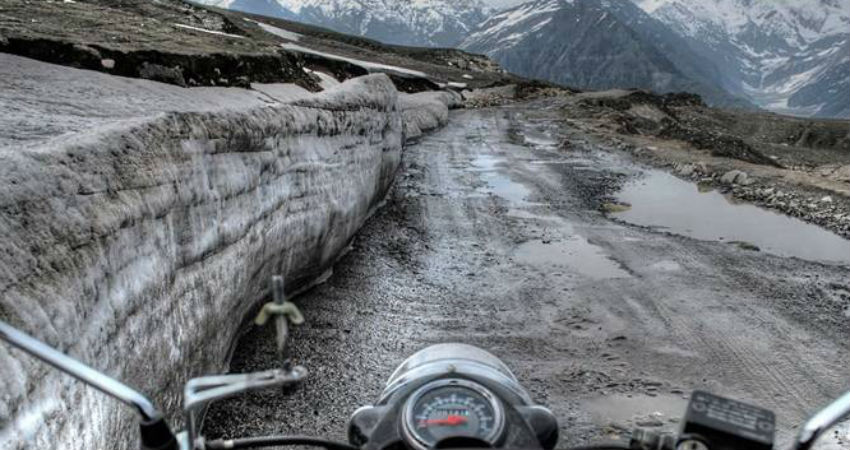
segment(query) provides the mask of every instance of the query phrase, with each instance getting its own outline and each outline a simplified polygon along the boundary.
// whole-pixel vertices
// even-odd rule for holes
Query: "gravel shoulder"
[[[845,268],[756,253],[718,242],[704,242],[611,221],[598,208],[638,166],[615,146],[565,122],[559,106],[545,100],[534,104],[453,112],[449,125],[405,150],[403,167],[386,205],[366,224],[327,282],[296,298],[308,322],[294,329],[288,356],[313,372],[306,383],[290,391],[256,393],[219,404],[210,410],[205,426],[210,437],[280,433],[316,434],[344,440],[347,417],[358,407],[374,400],[393,368],[411,353],[431,343],[457,341],[480,345],[504,359],[537,400],[551,407],[562,420],[562,446],[618,435],[636,425],[673,429],[691,389],[706,389],[776,409],[785,443],[798,423],[817,406],[846,389],[846,361],[850,360],[846,324],[850,295]],[[271,329],[251,328],[238,343],[230,369],[236,373],[278,366]]]

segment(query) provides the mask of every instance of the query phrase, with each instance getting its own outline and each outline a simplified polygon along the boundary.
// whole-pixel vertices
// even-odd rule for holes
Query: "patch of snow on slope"
[[[635,3],[640,7],[646,12],[650,14],[669,3],[669,0],[635,0]]]
[[[296,42],[300,41],[302,35],[270,25],[257,21],[252,21],[265,31],[271,34],[275,35],[284,39]]]
[[[226,33],[192,26],[183,24],[174,24],[175,27],[177,27],[197,31],[212,34],[224,36],[234,38],[244,39],[244,36]]]
[[[371,62],[332,54],[314,50],[294,44],[280,44],[284,49],[298,52],[311,54],[327,58],[346,62],[360,66],[370,71],[388,71],[400,73],[413,76],[427,78],[427,74],[423,72],[390,65]]]
[[[536,3],[525,4],[515,8],[496,15],[487,20],[482,26],[482,30],[472,35],[490,35],[495,34],[512,27],[533,17],[557,11],[561,8],[561,1],[549,1],[543,5]],[[488,28],[487,24],[492,24]]]
[[[786,113],[806,115],[811,111],[817,112],[821,109],[804,102],[815,102],[819,91],[822,99],[824,92],[847,92],[847,84],[834,75],[840,72],[839,52],[846,53],[848,36],[850,36],[850,0],[633,0],[639,7],[667,25],[676,33],[695,41],[698,48],[703,46],[727,73],[730,88],[744,95],[758,105]],[[796,95],[798,100],[788,103]]]
[[[779,36],[792,46],[805,45],[829,35],[847,33],[850,28],[850,0],[838,0],[831,2],[819,0],[634,0],[637,5],[652,15],[660,14],[669,23],[671,18],[678,25],[690,31],[692,36],[705,30],[707,26],[719,29],[732,36],[747,32],[748,27],[755,26],[767,33]]]

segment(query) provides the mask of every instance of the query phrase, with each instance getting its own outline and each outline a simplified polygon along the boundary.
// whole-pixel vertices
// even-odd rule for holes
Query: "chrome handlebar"
[[[191,380],[186,384],[184,410],[187,420],[187,431],[183,435],[180,447],[185,450],[204,449],[204,443],[198,432],[198,415],[212,402],[250,390],[296,383],[304,379],[308,372],[303,366],[254,373],[205,376]],[[66,355],[0,320],[0,338],[29,354],[130,406],[138,412],[144,422],[162,422],[162,415],[147,397],[134,389]],[[849,391],[811,417],[803,426],[791,450],[811,450],[815,442],[828,430],[850,416],[850,393]]]
[[[134,408],[145,421],[151,421],[162,417],[161,413],[156,409],[151,400],[139,392],[119,381],[104,374],[20,331],[0,320],[0,337],[14,346],[62,371]]]

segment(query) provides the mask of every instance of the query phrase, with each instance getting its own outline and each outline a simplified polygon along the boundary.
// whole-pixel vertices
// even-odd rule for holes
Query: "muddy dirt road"
[[[317,434],[344,440],[346,419],[358,406],[372,402],[394,367],[412,352],[432,343],[454,341],[476,344],[503,358],[538,401],[550,407],[561,419],[561,447],[615,434],[638,424],[673,429],[692,389],[706,389],[772,408],[776,411],[785,443],[806,414],[850,387],[850,289],[847,268],[749,250],[719,240],[703,241],[610,219],[598,207],[622,185],[645,171],[576,131],[561,127],[556,111],[545,104],[455,112],[448,127],[407,149],[398,182],[385,207],[372,218],[328,281],[297,299],[308,322],[293,331],[290,358],[310,368],[311,379],[293,391],[257,393],[221,404],[210,411],[205,425],[211,437],[269,433]],[[269,368],[277,365],[271,329],[251,330],[238,345],[231,368],[237,372]],[[843,446],[834,435],[828,449]]]

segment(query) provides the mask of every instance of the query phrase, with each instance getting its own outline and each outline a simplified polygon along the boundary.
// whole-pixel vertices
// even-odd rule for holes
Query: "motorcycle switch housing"
[[[681,448],[685,441],[695,441],[703,443],[705,447],[714,450],[746,449],[751,450],[771,450],[774,444],[775,424],[775,414],[768,410],[701,391],[695,391],[688,406],[678,447]]]

